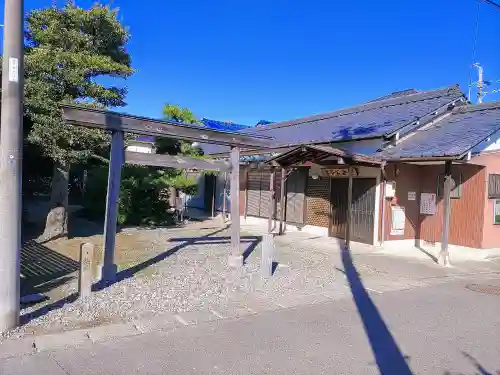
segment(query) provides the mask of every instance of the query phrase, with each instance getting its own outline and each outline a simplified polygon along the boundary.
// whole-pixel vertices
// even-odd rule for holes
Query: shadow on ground
[[[382,375],[411,375],[412,373],[407,362],[407,357],[404,356],[381,315],[364,286],[362,281],[354,265],[350,251],[344,247],[342,249],[342,261],[346,277],[357,309],[363,324],[364,329],[369,341],[377,365]]]
[[[72,275],[79,269],[79,263],[76,261],[46,247],[33,240],[28,240],[23,245],[21,252],[21,262],[20,266],[21,272],[21,295],[36,293],[45,293],[67,282],[76,276]]]
[[[113,284],[132,277],[141,271],[168,258],[184,248],[191,245],[198,244],[226,244],[230,242],[230,237],[211,237],[225,230],[227,228],[222,228],[203,236],[198,237],[172,238],[170,242],[179,242],[179,244],[170,249],[155,256],[147,260],[117,273],[115,281],[108,283],[99,282],[93,285],[93,291],[97,291],[102,290]],[[25,324],[39,317],[44,315],[53,310],[57,310],[66,304],[76,301],[78,297],[78,293],[73,293],[66,297],[41,307],[33,312],[25,314],[21,317],[21,324]],[[241,242],[250,244],[243,254],[245,259],[249,256],[261,240],[259,236],[241,236]]]
[[[500,375],[500,370],[499,370],[495,372],[490,372],[477,361],[473,356],[466,352],[462,351],[461,352],[461,353],[471,364],[475,369],[477,372],[476,371],[474,375]],[[466,373],[458,372],[452,372],[446,371],[442,374],[445,375],[467,375]]]

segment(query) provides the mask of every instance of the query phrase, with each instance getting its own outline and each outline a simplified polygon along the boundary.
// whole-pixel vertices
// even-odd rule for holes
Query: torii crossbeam
[[[228,262],[231,266],[241,266],[243,262],[240,246],[239,193],[239,165],[240,147],[267,148],[272,146],[271,138],[214,130],[195,125],[191,125],[136,116],[103,110],[71,105],[62,105],[63,118],[67,124],[107,130],[112,132],[111,153],[109,168],[107,198],[104,229],[104,254],[101,272],[101,280],[106,283],[113,282],[116,277],[117,267],[114,260],[118,205],[121,176],[121,167],[125,161],[142,165],[165,166],[185,169],[192,168],[210,170],[231,171],[231,251]],[[125,153],[124,132],[161,137],[165,137],[196,142],[231,146],[231,157],[229,162],[177,157],[165,155],[139,155],[129,152]]]

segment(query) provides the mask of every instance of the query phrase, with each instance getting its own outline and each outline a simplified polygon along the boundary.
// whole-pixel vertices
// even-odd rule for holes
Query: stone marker
[[[93,279],[92,274],[93,245],[94,244],[88,243],[82,243],[80,249],[80,263],[79,282],[78,286],[79,290],[79,297],[82,298],[88,297],[91,295]]]
[[[274,234],[268,233],[263,236],[262,250],[261,257],[261,276],[264,278],[268,278],[272,276],[273,261],[274,245]]]

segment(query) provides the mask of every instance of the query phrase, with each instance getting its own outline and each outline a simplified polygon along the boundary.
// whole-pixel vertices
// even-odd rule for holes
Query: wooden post
[[[452,178],[451,174],[452,162],[448,160],[445,164],[444,189],[443,200],[444,213],[443,214],[443,227],[441,249],[438,259],[438,263],[444,266],[449,266],[450,264],[449,253],[448,249],[449,235],[451,212],[451,200]]]
[[[286,172],[287,172],[285,168],[281,168],[281,184],[280,189],[281,187],[280,194],[280,219],[279,230],[279,234],[282,235],[284,230],[283,223],[284,225],[284,215],[285,207],[284,203],[285,199],[285,192]]]
[[[216,187],[217,187],[216,183],[217,179],[217,175],[213,175],[213,186],[212,203],[212,218],[216,217],[215,216],[215,205]]]
[[[240,166],[239,168],[240,151],[238,147],[233,147],[231,150],[231,170],[230,193],[231,229],[231,253],[228,262],[231,267],[241,267],[243,264],[243,255],[241,254],[240,243],[240,234],[239,191],[239,174]]]
[[[224,172],[223,189],[223,197],[222,208],[221,223],[222,227],[224,227],[226,219],[226,208],[227,188],[227,172]]]
[[[105,215],[104,234],[104,246],[103,263],[101,267],[101,273],[100,277],[103,282],[111,282],[115,280],[117,270],[117,266],[114,262],[115,241],[117,225],[118,203],[120,189],[121,171],[124,159],[124,134],[120,131],[114,131],[112,135],[111,150],[108,179],[107,198]]]
[[[249,166],[246,166],[244,170],[245,178],[245,194],[244,199],[245,197],[244,206],[244,216],[245,222],[247,218],[248,204],[248,194],[249,176]]]
[[[381,237],[380,242],[381,246],[383,246],[385,241],[385,224],[386,218],[385,220],[386,210],[386,198],[385,191],[386,183],[385,176],[381,175],[382,180],[381,185],[382,190],[381,193],[382,197],[381,208],[381,215],[382,219],[381,226]]]
[[[268,233],[271,233],[273,229],[273,223],[275,207],[276,206],[275,195],[274,183],[275,177],[275,169],[271,167],[270,180],[269,190],[270,192],[269,213],[268,220]]]
[[[91,295],[93,279],[92,272],[92,265],[94,246],[90,243],[82,243],[80,249],[80,263],[79,278],[78,289],[80,298],[85,298]]]
[[[352,166],[349,166],[348,171],[348,193],[347,202],[346,223],[345,246],[347,250],[350,250],[351,231],[352,213],[352,199],[353,179]]]

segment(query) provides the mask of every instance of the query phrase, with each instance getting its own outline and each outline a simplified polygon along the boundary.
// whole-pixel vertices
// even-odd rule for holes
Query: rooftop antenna
[[[470,93],[471,87],[476,86],[477,88],[477,103],[479,104],[483,103],[483,98],[488,94],[500,93],[500,89],[496,89],[489,91],[484,91],[485,87],[500,83],[500,80],[493,81],[484,80],[484,71],[482,66],[478,63],[474,63],[473,66],[477,69],[478,73],[478,81],[472,82],[469,86],[469,102],[470,100]]]
[[[469,71],[469,76],[468,99],[471,103],[471,90],[473,86],[477,86],[478,90],[477,96],[478,100],[477,99],[478,103],[482,103],[484,97],[487,93],[483,91],[485,85],[491,85],[491,82],[483,81],[483,69],[478,62],[471,65],[478,70],[478,74],[479,78],[477,82],[472,82],[472,70]],[[477,4],[475,25],[474,30],[473,39],[472,58],[472,62],[476,61],[476,51],[478,36],[481,4],[484,4],[495,9],[496,10],[500,10],[500,4],[495,0],[476,0]],[[496,93],[500,92],[500,90],[495,90],[488,92],[488,94]],[[500,82],[499,80],[494,83]]]
[[[478,80],[475,84],[477,87],[477,101],[480,105],[483,101],[483,97],[484,97],[483,91],[484,87],[483,74],[483,67],[478,63],[474,63],[473,66],[477,69],[478,73]]]

